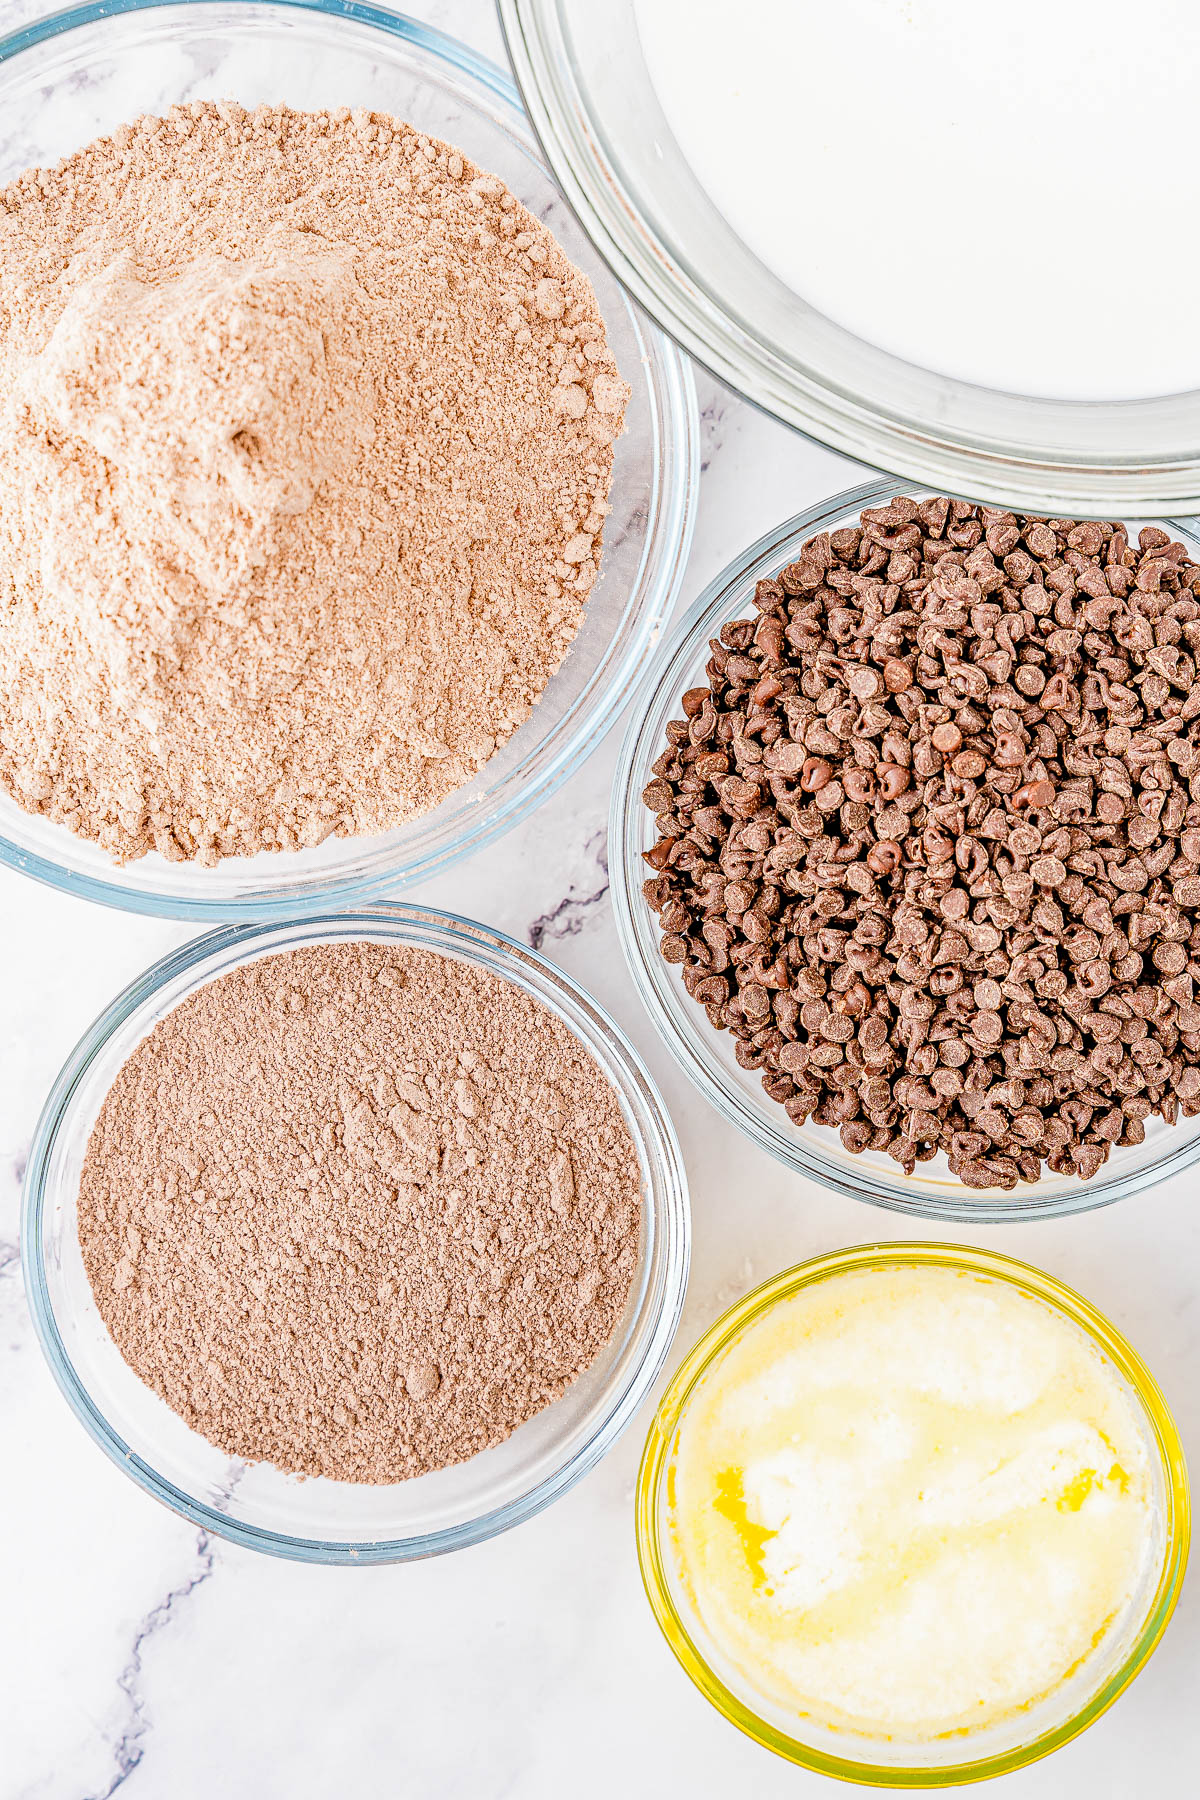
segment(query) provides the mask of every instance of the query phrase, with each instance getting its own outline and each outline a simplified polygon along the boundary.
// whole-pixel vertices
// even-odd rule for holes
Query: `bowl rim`
[[[545,745],[539,742],[504,776],[505,798],[477,797],[445,840],[382,854],[368,866],[331,877],[319,870],[272,880],[265,864],[261,884],[243,892],[211,895],[173,893],[169,870],[163,888],[125,885],[120,865],[111,862],[100,874],[75,869],[48,853],[0,835],[0,864],[66,893],[136,915],[175,918],[209,925],[228,920],[281,921],[328,912],[432,879],[501,837],[547,801],[589,759],[627,704],[679,595],[694,535],[701,457],[699,409],[690,360],[624,292],[629,325],[641,344],[640,366],[653,436],[655,510],[650,515],[638,568],[633,572],[608,652],[612,666],[595,672],[570,707],[560,743],[534,778],[522,780],[522,772]],[[144,13],[205,12],[228,16],[307,14],[374,29],[424,52],[484,89],[508,114],[506,125],[556,188],[558,183],[530,127],[518,90],[507,71],[453,36],[401,13],[356,0],[86,0],[85,4],[57,10],[0,37],[0,68],[12,58],[83,28]]]
[[[565,27],[562,0],[495,0],[510,62],[544,155],[581,223],[617,276],[653,318],[703,366],[752,404],[819,443],[873,467],[894,469],[906,479],[1028,511],[1036,497],[1054,493],[1053,515],[1104,516],[1112,510],[1140,516],[1200,508],[1200,453],[1146,458],[1118,468],[1080,450],[1072,459],[997,437],[939,434],[933,416],[921,421],[874,408],[869,397],[788,357],[750,319],[733,310],[645,214],[639,194],[615,159],[601,120],[591,111]],[[1136,401],[1054,402],[1086,408],[1133,408],[1146,403]],[[943,377],[965,393],[992,394],[984,387]]]
[[[55,1078],[38,1119],[24,1179],[20,1235],[22,1274],[35,1334],[57,1385],[93,1442],[146,1493],[199,1527],[244,1547],[300,1562],[368,1566],[431,1556],[480,1543],[536,1515],[581,1480],[607,1453],[629,1424],[661,1369],[678,1326],[687,1284],[691,1241],[690,1203],[683,1155],[670,1114],[642,1058],[610,1014],[569,974],[499,929],[442,909],[391,902],[289,921],[231,925],[193,939],[155,961],[120,990],[82,1035]],[[43,1235],[49,1203],[48,1178],[53,1150],[70,1117],[79,1086],[116,1031],[142,1013],[149,1029],[157,997],[167,984],[219,956],[235,953],[219,973],[252,960],[258,953],[320,941],[323,928],[343,941],[356,924],[392,927],[390,939],[463,960],[522,988],[559,1016],[589,1055],[599,1042],[619,1073],[618,1099],[635,1097],[646,1123],[631,1125],[642,1168],[644,1205],[652,1214],[661,1249],[656,1288],[649,1305],[643,1354],[619,1388],[597,1399],[596,1418],[587,1438],[550,1473],[514,1499],[458,1524],[398,1538],[343,1541],[298,1536],[241,1521],[183,1490],[162,1475],[111,1426],[71,1359],[59,1329],[46,1272]],[[546,994],[548,988],[565,1004],[566,1017]],[[290,941],[263,946],[283,933]]]
[[[760,1745],[801,1766],[833,1778],[868,1786],[900,1788],[938,1788],[989,1779],[1025,1767],[1072,1740],[1109,1709],[1143,1669],[1167,1628],[1182,1588],[1190,1544],[1190,1486],[1179,1429],[1158,1383],[1140,1355],[1107,1316],[1073,1288],[1035,1265],[983,1248],[932,1241],[862,1244],[814,1257],[770,1277],[732,1305],[698,1338],[673,1376],[651,1423],[638,1473],[635,1523],[639,1568],[650,1607],[676,1659],[699,1690],[731,1722]],[[660,1487],[685,1408],[698,1381],[739,1332],[765,1314],[776,1302],[815,1284],[851,1271],[913,1267],[949,1268],[1004,1281],[1056,1309],[1084,1331],[1125,1377],[1141,1404],[1162,1468],[1167,1516],[1162,1565],[1140,1632],[1109,1679],[1067,1720],[1017,1748],[940,1767],[881,1765],[817,1750],[764,1721],[722,1681],[697,1648],[671,1596],[660,1524]]]
[[[743,614],[749,601],[732,604],[731,590],[777,571],[798,539],[831,527],[868,507],[886,504],[897,492],[927,489],[925,484],[884,476],[830,496],[768,530],[721,568],[661,643],[635,695],[614,774],[609,822],[610,876],[618,939],[637,991],[663,1042],[697,1089],[719,1113],[788,1168],[840,1194],[910,1216],[945,1222],[1004,1223],[1065,1216],[1111,1204],[1179,1173],[1200,1160],[1200,1134],[1168,1151],[1150,1168],[1078,1183],[1078,1189],[1039,1198],[1037,1186],[1021,1186],[1010,1196],[948,1186],[945,1196],[921,1191],[901,1170],[884,1178],[868,1165],[844,1167],[807,1141],[776,1106],[782,1125],[732,1086],[717,1055],[702,1055],[699,1045],[718,1035],[707,1030],[693,1043],[679,1025],[702,1012],[680,988],[674,969],[655,954],[657,943],[647,940],[641,893],[642,867],[638,836],[644,814],[640,787],[663,743],[653,724],[665,701],[674,709],[705,644],[721,623]],[[1165,519],[1163,523],[1184,536],[1200,536],[1200,520]]]

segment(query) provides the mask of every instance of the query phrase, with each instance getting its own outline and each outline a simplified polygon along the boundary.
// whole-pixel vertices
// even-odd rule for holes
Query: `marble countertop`
[[[824,1783],[753,1746],[709,1708],[675,1664],[642,1597],[633,1540],[632,1487],[648,1409],[604,1463],[550,1511],[486,1546],[405,1567],[353,1571],[291,1566],[216,1541],[154,1504],[92,1446],[56,1391],[35,1341],[22,1289],[17,1242],[21,1175],[39,1106],[59,1064],[102,1005],[135,973],[193,931],[94,908],[0,871],[0,1800],[322,1800],[337,1794],[444,1800],[607,1800],[611,1794],[770,1799],[820,1792]],[[1200,1240],[1196,1173],[1085,1217],[989,1229],[921,1226],[820,1190],[752,1149],[691,1089],[657,1039],[622,964],[608,900],[605,819],[618,732],[553,801],[497,845],[412,896],[478,915],[534,945],[577,977],[609,1007],[646,1056],[678,1125],[691,1179],[695,1239],[692,1281],[673,1360],[717,1313],[758,1280],[803,1257],[862,1241],[931,1236],[977,1242],[1036,1261],[1094,1299],[1131,1338],[1158,1376],[1200,1467]],[[1107,1800],[1195,1793],[1200,1734],[1200,1582],[1194,1577],[1152,1665],[1105,1719],[1053,1758],[992,1786],[998,1800]],[[701,373],[705,469],[685,602],[737,551],[778,519],[860,478],[863,471],[774,424]],[[489,0],[450,0],[413,9],[499,59],[503,54]],[[0,31],[43,9],[20,0],[0,0]]]

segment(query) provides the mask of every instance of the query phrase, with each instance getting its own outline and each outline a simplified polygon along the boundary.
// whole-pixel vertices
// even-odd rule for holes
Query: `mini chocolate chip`
[[[838,1011],[851,1018],[861,1017],[866,1011],[870,1003],[870,991],[861,980],[854,982],[846,992],[840,996],[835,1004]]]
[[[846,795],[853,801],[860,802],[869,800],[873,796],[876,786],[875,778],[870,771],[857,768],[850,768],[843,772],[842,783]]]
[[[861,702],[868,702],[874,699],[884,691],[885,682],[879,672],[867,665],[852,669],[847,675],[846,682],[850,692]]]
[[[1015,732],[1004,730],[998,730],[995,735],[993,759],[998,768],[1005,769],[1019,767],[1025,759],[1026,753],[1024,743]]]
[[[885,876],[891,874],[898,868],[902,859],[902,846],[893,840],[884,839],[873,845],[866,855],[866,864],[875,875]]]
[[[1190,735],[1200,636],[1200,567],[1160,532],[1131,547],[1123,530],[1086,521],[1024,519],[959,501],[899,499],[805,545],[792,565],[755,588],[756,619],[728,620],[711,646],[707,686],[688,690],[644,791],[658,827],[642,892],[659,915],[664,959],[680,963],[685,986],[792,1121],[839,1129],[848,1149],[884,1151],[909,1172],[941,1148],[964,1185],[1010,1187],[1043,1171],[1092,1176],[1114,1146],[1141,1142],[1147,1118],[1200,1114],[1200,1006],[1192,960],[1200,946],[1200,754]]]
[[[976,780],[985,774],[988,766],[986,758],[974,750],[968,750],[960,753],[954,757],[951,766],[954,774],[963,779]]]
[[[1066,675],[1060,672],[1052,676],[1041,691],[1040,704],[1044,711],[1062,711],[1070,709],[1077,704],[1077,695]]]
[[[877,771],[880,797],[887,803],[893,801],[908,789],[911,783],[911,778],[908,770],[894,763],[881,763]]]

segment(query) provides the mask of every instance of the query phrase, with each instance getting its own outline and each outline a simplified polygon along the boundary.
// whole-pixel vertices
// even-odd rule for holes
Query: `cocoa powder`
[[[197,861],[316,845],[331,834],[382,833],[430,809],[474,775],[528,715],[573,638],[597,572],[617,435],[627,399],[589,283],[504,185],[448,146],[380,113],[312,113],[200,103],[146,119],[0,191],[0,790],[126,860],[148,852]]]
[[[358,941],[299,949],[254,961],[195,991],[160,1022],[119,1071],[91,1134],[79,1187],[79,1243],[98,1309],[128,1366],[196,1430],[231,1456],[268,1461],[284,1471],[364,1482],[389,1483],[456,1463],[501,1440],[560,1395],[591,1364],[622,1318],[637,1264],[641,1205],[639,1160],[614,1091],[574,1035],[543,1006],[497,976],[425,951]]]

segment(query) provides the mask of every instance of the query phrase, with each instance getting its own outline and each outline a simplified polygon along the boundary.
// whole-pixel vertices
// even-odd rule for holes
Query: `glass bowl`
[[[649,1432],[637,1485],[637,1538],[642,1577],[656,1619],[688,1676],[722,1713],[757,1742],[802,1766],[847,1781],[898,1788],[935,1788],[988,1778],[1021,1768],[1075,1738],[1109,1708],[1143,1668],[1164,1633],[1183,1585],[1190,1535],[1190,1500],[1186,1463],[1177,1427],[1150,1370],[1113,1325],[1084,1298],[1041,1270],[995,1253],[934,1243],[866,1245],[824,1256],[781,1273],[740,1300],[694,1345],[666,1391]],[[1013,1284],[1064,1316],[1087,1335],[1122,1382],[1141,1415],[1155,1461],[1162,1557],[1143,1591],[1140,1615],[1094,1669],[1084,1664],[1055,1695],[1020,1722],[1025,1730],[994,1726],[970,1753],[961,1735],[950,1735],[926,1745],[923,1759],[906,1745],[868,1760],[852,1757],[838,1733],[813,1731],[807,1740],[796,1735],[796,1718],[765,1704],[713,1649],[676,1570],[670,1548],[669,1505],[675,1442],[691,1393],[736,1338],[775,1305],[805,1287],[855,1270],[933,1266]]]
[[[1082,1211],[1115,1201],[1168,1178],[1200,1159],[1200,1115],[1168,1126],[1160,1119],[1148,1119],[1143,1144],[1116,1148],[1091,1181],[1051,1174],[1010,1191],[967,1188],[951,1175],[943,1154],[907,1175],[883,1152],[847,1152],[836,1130],[809,1122],[798,1129],[762,1089],[759,1076],[738,1066],[729,1033],[714,1031],[703,1008],[688,996],[676,968],[661,959],[657,920],[640,891],[649,871],[641,855],[655,840],[654,819],[640,798],[665,743],[665,724],[679,715],[681,695],[689,687],[707,685],[708,644],[726,621],[751,615],[755,584],[794,559],[801,543],[816,533],[856,523],[862,509],[884,504],[902,488],[891,479],[848,490],[780,524],[752,545],[713,580],[659,652],[635,703],[614,779],[610,831],[613,900],[620,939],[637,988],[666,1043],[691,1079],[725,1117],[792,1169],[842,1193],[911,1215],[947,1220],[999,1222]],[[1200,560],[1196,521],[1165,520],[1165,528],[1189,542]],[[922,498],[921,488],[903,489]]]
[[[25,1283],[36,1331],[55,1378],[80,1422],[106,1454],[147,1492],[204,1529],[251,1548],[306,1562],[375,1563],[409,1560],[478,1543],[532,1516],[570,1488],[605,1454],[634,1415],[659,1370],[678,1323],[689,1263],[690,1223],[683,1161],[671,1122],[641,1060],[611,1019],[573,982],[538,955],[483,925],[433,910],[386,904],[298,922],[228,928],[198,938],[155,964],[121,993],[82,1038],[54,1084],[38,1124],[25,1183],[22,1237]],[[595,1363],[556,1401],[499,1444],[454,1467],[386,1487],[295,1477],[264,1464],[235,1462],[192,1430],[131,1371],[109,1336],[94,1301],[77,1239],[77,1204],[80,1170],[95,1117],[118,1070],[155,1023],[195,989],[240,965],[297,946],[361,939],[423,948],[492,972],[538,1000],[565,1023],[595,1060],[617,1094],[641,1164],[643,1215],[638,1266],[623,1320]]]
[[[570,213],[540,155],[509,77],[457,41],[400,15],[349,0],[101,0],[41,20],[0,40],[0,184],[31,165],[47,165],[132,117],[203,97],[235,98],[246,105],[284,101],[301,108],[365,107],[392,112],[457,145],[504,181],[554,232],[565,252],[592,280],[620,368],[633,387],[625,433],[618,441],[602,565],[578,635],[527,721],[475,777],[432,812],[382,836],[331,839],[317,849],[226,860],[214,868],[165,861],[156,853],[119,867],[96,845],[0,796],[0,861],[69,892],[131,911],[206,921],[293,917],[322,911],[433,876],[525,817],[583,762],[625,704],[678,591],[690,543],[698,460],[695,392],[686,359],[632,305]]]
[[[1200,509],[1200,439],[1195,392],[1117,402],[1058,401],[998,391],[934,373],[886,352],[833,322],[786,287],[742,242],[695,178],[670,130],[647,69],[632,0],[497,0],[514,72],[549,162],[585,227],[615,272],[655,319],[705,365],[751,400],[827,445],[868,463],[935,486],[1028,511],[1100,516]],[[886,155],[880,155],[881,192],[887,181]]]

